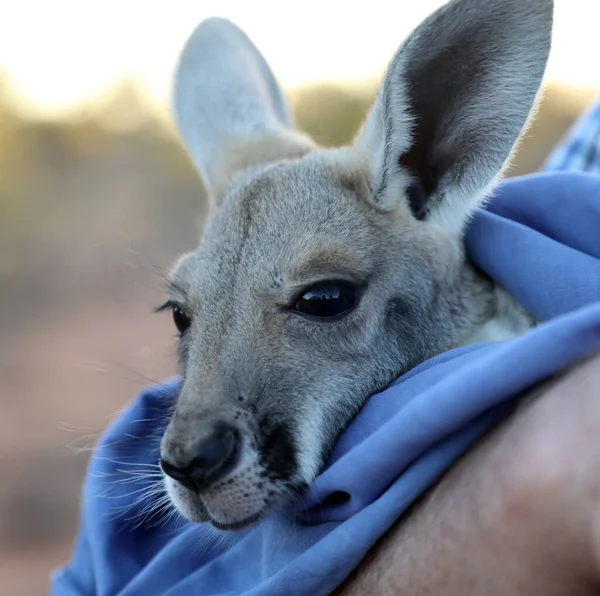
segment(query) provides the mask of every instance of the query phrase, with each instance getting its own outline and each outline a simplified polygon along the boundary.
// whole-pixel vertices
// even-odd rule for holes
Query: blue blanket
[[[600,349],[600,176],[588,173],[546,172],[504,182],[486,209],[479,210],[469,228],[466,241],[470,259],[517,297],[543,324],[526,335],[510,341],[474,345],[453,350],[426,361],[371,398],[339,440],[325,470],[298,503],[251,530],[232,534],[219,532],[206,525],[193,525],[152,506],[153,499],[145,492],[157,479],[158,441],[179,381],[145,390],[104,435],[91,462],[84,488],[80,528],[71,562],[52,577],[53,596],[95,594],[99,596],[267,594],[328,594],[344,580],[376,542],[417,498],[424,493],[476,439],[509,412],[522,392]],[[139,470],[148,471],[148,478],[139,478]]]

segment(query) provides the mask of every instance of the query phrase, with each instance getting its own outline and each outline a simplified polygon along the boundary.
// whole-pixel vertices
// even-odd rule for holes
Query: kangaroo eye
[[[175,325],[180,334],[183,334],[189,327],[191,323],[190,319],[183,311],[179,306],[173,304],[172,310],[172,314]]]
[[[327,319],[338,317],[348,312],[354,307],[356,300],[356,290],[350,285],[337,282],[315,286],[306,291],[296,303],[292,310],[297,313],[311,317]]]
[[[191,324],[191,320],[189,316],[185,314],[184,310],[177,304],[170,300],[169,300],[154,310],[158,313],[168,310],[172,311],[172,316],[177,329],[181,336],[188,329]]]

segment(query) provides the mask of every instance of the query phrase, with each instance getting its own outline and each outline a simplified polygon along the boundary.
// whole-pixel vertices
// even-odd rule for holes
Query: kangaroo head
[[[210,19],[197,26],[182,54],[176,77],[174,103],[177,126],[211,196],[212,208],[199,249],[180,258],[173,271],[169,303],[180,334],[182,385],[161,444],[161,460],[167,491],[178,510],[191,521],[209,521],[223,530],[244,527],[283,504],[316,478],[336,438],[368,397],[417,364],[449,348],[466,343],[493,314],[493,284],[471,268],[464,255],[462,233],[469,216],[501,172],[536,100],[550,49],[553,0],[453,0],[426,19],[403,44],[391,62],[373,106],[352,147],[321,149],[292,127],[282,92],[258,51],[241,31],[224,19]]]

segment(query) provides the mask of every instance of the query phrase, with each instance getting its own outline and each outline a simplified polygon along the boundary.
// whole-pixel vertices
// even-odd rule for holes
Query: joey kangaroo
[[[550,49],[553,0],[452,0],[428,17],[406,40],[391,61],[369,115],[351,146],[324,150],[293,128],[283,95],[261,54],[241,30],[225,19],[208,19],[197,27],[183,50],[175,77],[174,109],[177,126],[209,193],[212,207],[199,249],[181,257],[174,268],[165,309],[171,309],[179,334],[182,385],[161,443],[161,466],[168,495],[181,514],[193,522],[209,522],[219,529],[243,529],[286,503],[316,479],[336,439],[368,398],[419,363],[446,350],[474,342],[503,340],[525,332],[536,322],[511,296],[467,262],[462,237],[471,212],[489,195],[535,105]]]

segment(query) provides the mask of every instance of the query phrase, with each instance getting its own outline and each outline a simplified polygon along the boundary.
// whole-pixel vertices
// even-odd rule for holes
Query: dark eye
[[[190,319],[183,311],[179,306],[173,304],[172,311],[173,319],[176,326],[180,334],[183,334],[189,327],[191,323]]]
[[[317,318],[332,318],[337,317],[351,310],[355,304],[356,298],[356,291],[351,285],[336,282],[315,286],[304,293],[294,306],[293,310],[301,314]]]

